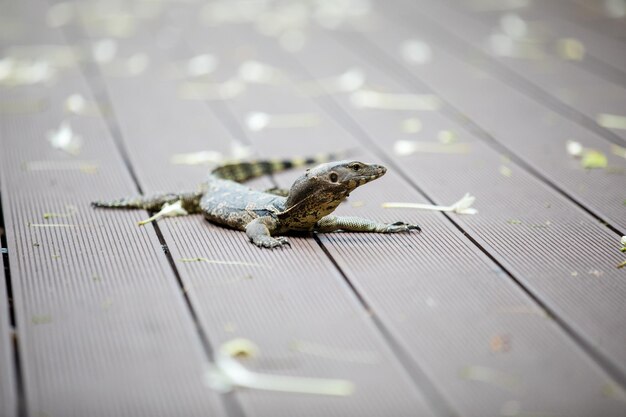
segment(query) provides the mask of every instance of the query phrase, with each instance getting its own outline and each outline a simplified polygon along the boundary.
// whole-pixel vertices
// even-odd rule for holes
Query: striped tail
[[[241,183],[265,175],[272,174],[295,168],[337,160],[345,158],[349,151],[342,152],[322,154],[309,157],[296,157],[288,159],[281,159],[259,160],[227,163],[216,168],[211,173],[219,178],[235,181]]]

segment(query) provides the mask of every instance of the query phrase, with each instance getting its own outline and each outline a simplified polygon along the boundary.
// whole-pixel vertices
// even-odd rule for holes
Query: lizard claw
[[[276,238],[268,236],[263,236],[262,238],[254,239],[253,242],[256,246],[267,248],[274,248],[279,247],[283,245],[290,245],[289,240],[285,237],[278,237]]]
[[[422,231],[421,227],[417,225],[408,225],[408,229],[411,230],[415,230],[418,232],[416,233],[421,233]]]
[[[388,225],[386,232],[389,233],[408,232],[412,230],[416,230],[419,234],[421,231],[421,227],[417,225],[408,224],[400,221],[392,224]]]

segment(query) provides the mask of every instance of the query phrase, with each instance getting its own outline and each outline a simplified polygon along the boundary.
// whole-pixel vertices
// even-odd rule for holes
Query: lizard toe
[[[408,232],[411,230],[416,230],[420,228],[417,226],[401,222],[395,222],[397,223],[389,224],[387,227],[386,232],[389,233],[395,233]]]
[[[422,231],[421,227],[418,225],[408,225],[409,230],[415,230],[419,233],[423,232]]]
[[[269,248],[274,248],[279,247],[285,245],[290,245],[289,240],[288,242],[287,238],[281,237],[276,238],[270,237],[264,237],[266,238],[255,240],[253,243],[260,247]]]
[[[388,226],[387,231],[391,233],[404,232],[408,232],[412,230],[417,230],[415,231],[421,232],[421,227],[417,225],[410,224],[400,221],[393,223]]]

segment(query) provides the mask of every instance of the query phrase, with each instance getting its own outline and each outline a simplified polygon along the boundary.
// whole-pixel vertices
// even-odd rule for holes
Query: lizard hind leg
[[[182,207],[189,213],[196,213],[200,212],[199,202],[203,192],[197,191],[192,192],[170,193],[159,193],[142,196],[136,196],[107,201],[95,201],[91,203],[93,207],[110,208],[139,209],[150,211],[159,211],[165,203],[172,204],[179,200],[182,200]]]

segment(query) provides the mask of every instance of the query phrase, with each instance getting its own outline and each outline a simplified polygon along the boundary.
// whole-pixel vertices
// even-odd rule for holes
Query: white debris
[[[205,383],[211,388],[222,393],[227,393],[238,387],[253,389],[294,393],[341,396],[349,395],[355,390],[352,382],[346,380],[298,377],[277,375],[263,374],[250,371],[237,361],[236,357],[246,357],[258,355],[258,347],[249,340],[240,338],[224,343],[216,354],[215,363],[211,365],[205,376]]]
[[[581,157],[584,149],[582,145],[578,142],[569,140],[571,141],[567,141],[566,147],[567,151],[568,154],[575,157]]]
[[[405,61],[412,64],[416,64],[420,65],[428,63],[432,61],[432,50],[429,44],[423,41],[419,40],[405,40],[402,44],[400,48],[401,55]]]
[[[195,56],[190,59],[187,64],[187,72],[189,76],[195,77],[207,75],[211,73],[216,69],[218,60],[215,56],[208,54],[204,54]]]
[[[387,208],[408,208],[439,211],[446,212],[454,212],[458,214],[477,214],[479,211],[471,207],[476,199],[467,192],[459,201],[449,206],[442,206],[426,204],[414,203],[387,202],[382,204],[382,207]]]
[[[147,219],[139,222],[138,223],[140,226],[158,219],[158,218],[165,217],[182,216],[190,214],[182,207],[182,202],[183,201],[179,200],[171,204],[165,203],[162,208],[159,212]]]
[[[72,155],[76,155],[79,153],[82,146],[82,138],[74,133],[68,121],[63,121],[58,129],[49,131],[47,136],[49,141],[53,148],[64,151]]]

